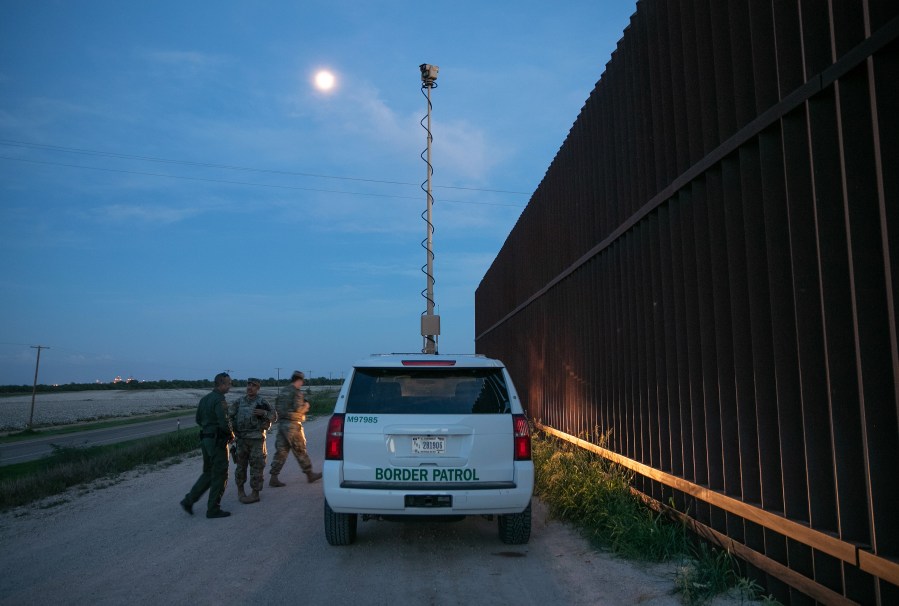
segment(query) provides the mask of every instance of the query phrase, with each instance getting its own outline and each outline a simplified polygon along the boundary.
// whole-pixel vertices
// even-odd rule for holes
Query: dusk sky
[[[116,375],[144,380],[209,378],[226,369],[236,378],[288,376],[296,368],[320,376],[341,377],[355,360],[371,353],[421,352],[420,315],[425,309],[424,195],[426,134],[419,123],[427,114],[418,64],[439,65],[438,87],[432,90],[435,300],[441,320],[440,353],[474,353],[474,292],[571,128],[635,10],[635,0],[373,2],[333,0],[239,2],[235,1],[3,0],[0,9],[0,384],[32,384],[38,345],[42,345],[39,383],[111,381]],[[316,88],[315,75],[322,69],[334,74],[333,88]]]

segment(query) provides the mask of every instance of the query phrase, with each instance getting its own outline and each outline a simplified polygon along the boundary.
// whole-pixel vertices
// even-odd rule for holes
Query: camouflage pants
[[[307,452],[305,435],[301,424],[295,422],[291,423],[279,423],[275,447],[276,449],[270,471],[273,476],[279,474],[288,457],[289,451],[293,453],[304,473],[312,473],[312,464]]]
[[[261,491],[263,486],[263,474],[266,463],[266,446],[264,438],[237,438],[235,480],[238,486],[243,486],[247,478],[247,466],[250,470],[250,486],[252,490]]]

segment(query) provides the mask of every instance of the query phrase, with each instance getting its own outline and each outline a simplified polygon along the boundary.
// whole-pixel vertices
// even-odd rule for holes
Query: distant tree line
[[[132,380],[113,383],[74,383],[55,385],[37,384],[36,389],[37,393],[50,393],[69,392],[89,390],[121,390],[206,388],[212,389],[213,381],[208,379],[200,380],[170,380],[142,381]],[[0,387],[0,394],[12,394],[31,393],[35,387],[31,385],[8,385]],[[324,377],[306,379],[304,386],[342,385],[343,379],[331,379]],[[273,377],[260,380],[263,386],[272,387],[283,386],[287,384],[288,379],[284,378],[279,381]],[[233,386],[238,387],[246,387],[246,380],[233,379]]]

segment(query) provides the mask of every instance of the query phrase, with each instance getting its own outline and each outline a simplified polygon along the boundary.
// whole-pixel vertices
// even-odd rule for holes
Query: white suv
[[[500,540],[509,544],[523,544],[529,542],[534,471],[528,423],[509,374],[500,361],[476,355],[389,354],[358,360],[341,390],[327,432],[324,468],[324,529],[330,545],[350,545],[356,538],[358,514],[365,520],[401,516],[497,516]]]

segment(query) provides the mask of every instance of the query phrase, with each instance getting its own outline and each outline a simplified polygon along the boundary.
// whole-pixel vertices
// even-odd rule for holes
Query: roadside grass
[[[310,394],[306,395],[305,399],[310,405],[309,417],[316,417],[325,415],[329,415],[333,412],[339,390],[339,388],[332,390],[327,390],[317,391]]]
[[[163,461],[168,465],[180,462],[182,456],[199,448],[197,432],[193,430],[181,430],[137,440],[87,448],[56,448],[54,453],[42,459],[0,467],[0,512],[35,501],[60,494],[72,487],[104,479],[109,481],[108,485],[114,484],[118,475],[145,465],[155,465]],[[62,499],[42,505],[47,507],[66,502]]]
[[[737,562],[733,556],[693,537],[685,527],[649,507],[630,488],[634,473],[606,459],[558,438],[534,430],[532,453],[536,475],[535,493],[546,503],[552,516],[576,526],[594,546],[631,560],[650,562],[671,562],[676,564],[675,588],[685,604],[692,606],[707,604],[716,596],[725,593],[742,601],[761,601],[767,604],[778,604],[771,596],[763,596],[759,584],[739,576]],[[599,436],[598,444],[603,447],[608,435]]]
[[[145,465],[158,465],[167,466],[181,462],[187,454],[199,450],[198,431],[194,425],[180,430],[127,442],[83,448],[58,448],[49,456],[39,460],[0,466],[0,512],[63,493],[69,488],[84,485],[85,490],[102,488],[117,483],[119,475]],[[338,393],[329,391],[310,395],[310,417],[331,414]],[[41,507],[46,508],[56,506],[66,502],[65,496],[59,499],[42,503]],[[82,431],[91,427],[80,425],[72,431]],[[87,483],[94,483],[91,487],[87,488]],[[144,416],[138,420],[149,420]],[[49,435],[41,431],[40,436]]]

